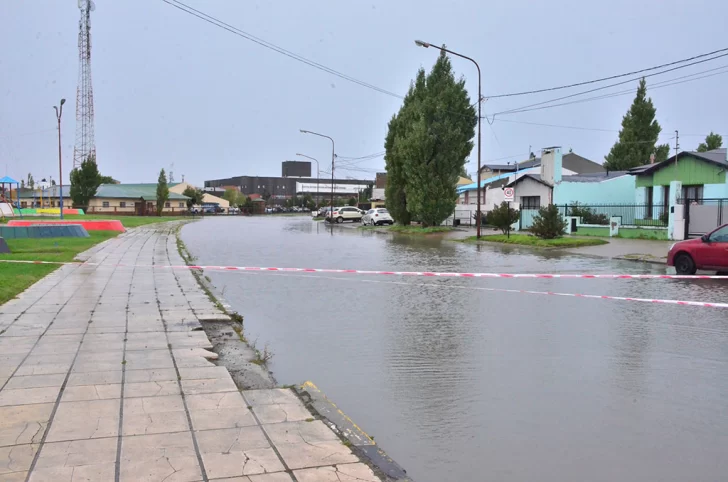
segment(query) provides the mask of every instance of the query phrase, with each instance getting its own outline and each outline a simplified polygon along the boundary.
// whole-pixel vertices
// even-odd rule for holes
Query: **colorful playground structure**
[[[17,194],[20,187],[20,182],[7,176],[0,178],[0,217],[18,217],[22,218],[25,216],[60,216],[60,207],[46,207],[49,197],[44,194],[46,190],[42,188],[37,190],[37,196],[35,196],[35,191],[30,205],[39,207],[22,208],[19,196],[13,199],[13,188]],[[85,215],[82,209],[64,208],[63,215]]]

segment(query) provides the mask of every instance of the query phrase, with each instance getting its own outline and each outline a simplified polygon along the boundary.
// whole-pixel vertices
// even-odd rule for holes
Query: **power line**
[[[498,122],[504,122],[522,124],[539,126],[559,128],[579,130],[589,131],[608,132],[612,133],[619,132],[618,130],[610,129],[591,128],[585,127],[574,126],[560,125],[541,123],[503,119],[498,119]]]
[[[527,91],[504,94],[485,96],[492,99],[499,98],[517,96],[539,93],[558,90],[581,86],[633,75],[663,68],[709,56],[722,52],[728,51],[728,48],[723,48],[715,51],[698,55],[688,58],[660,65],[639,70],[607,77],[577,83],[554,87]]]
[[[495,115],[504,115],[520,113],[551,108],[561,106],[574,104],[614,97],[634,93],[634,89],[626,89],[628,90],[619,91],[601,95],[573,101],[556,104],[539,106],[535,105],[534,107],[526,106],[520,109],[514,109],[493,114],[493,120],[486,119],[490,123],[495,122]],[[695,76],[703,73],[726,68],[727,66],[717,68],[699,72],[697,73],[660,82],[654,84],[649,88],[653,90],[669,86],[685,83],[727,73],[728,71],[719,72],[690,79],[674,82],[677,80]]]
[[[728,56],[728,52],[708,59],[701,60],[684,65],[639,77],[592,89],[540,102],[500,112],[494,115],[506,114],[546,104],[557,101],[575,97],[586,94],[637,81],[643,78],[650,77],[685,68],[701,63],[707,62],[713,60],[723,57]]]
[[[392,92],[352,77],[278,46],[253,35],[192,7],[184,3],[177,0],[161,0],[178,9],[216,26],[257,44],[305,64],[336,76],[342,79],[353,83],[399,99],[404,99],[404,96]]]

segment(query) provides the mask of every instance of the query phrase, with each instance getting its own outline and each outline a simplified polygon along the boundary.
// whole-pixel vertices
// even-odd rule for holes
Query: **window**
[[[368,210],[367,214],[372,214],[376,211],[373,209],[369,209],[371,210]]]
[[[383,214],[388,213],[387,209],[377,209],[377,212]]]
[[[165,208],[169,208],[171,207],[171,203],[169,202],[165,202]]]
[[[102,203],[102,207],[107,208],[109,207],[109,202],[107,201],[103,201]]]
[[[684,185],[682,188],[682,198],[690,202],[695,201],[700,203],[703,198],[703,185]]]
[[[126,202],[122,201],[121,203],[120,201],[120,206],[121,208],[125,208],[126,206]]]
[[[711,242],[728,243],[728,226],[717,230],[711,234],[709,240]]]
[[[521,209],[540,209],[540,196],[521,196]]]
[[[178,205],[179,208],[183,208],[185,207],[185,203],[183,202],[179,202]]]

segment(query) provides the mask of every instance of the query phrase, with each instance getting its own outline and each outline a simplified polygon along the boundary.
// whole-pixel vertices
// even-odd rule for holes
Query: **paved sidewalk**
[[[246,482],[280,482],[379,481],[324,422],[314,419],[291,389],[239,391],[226,369],[208,361],[217,358],[199,322],[226,317],[206,297],[189,271],[159,268],[184,263],[176,247],[176,237],[170,227],[147,228],[128,232],[85,253],[87,260],[95,265],[65,265],[0,308],[0,481],[189,481],[222,480]]]

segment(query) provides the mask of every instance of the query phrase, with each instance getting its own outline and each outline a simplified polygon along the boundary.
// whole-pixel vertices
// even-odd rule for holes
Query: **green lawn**
[[[540,247],[558,247],[567,248],[608,244],[608,242],[601,239],[564,237],[553,239],[542,239],[535,236],[520,234],[512,234],[508,237],[502,234],[497,235],[492,235],[482,236],[480,241]],[[461,241],[465,242],[478,242],[475,236],[471,236]]]
[[[114,237],[121,233],[113,231],[91,231],[89,238],[39,238],[5,239],[12,253],[8,254],[0,254],[0,259],[67,262],[72,261],[80,253],[99,243]],[[21,263],[17,264],[0,262],[0,304],[4,303],[18,294],[34,283],[59,267],[59,265],[38,265]]]

